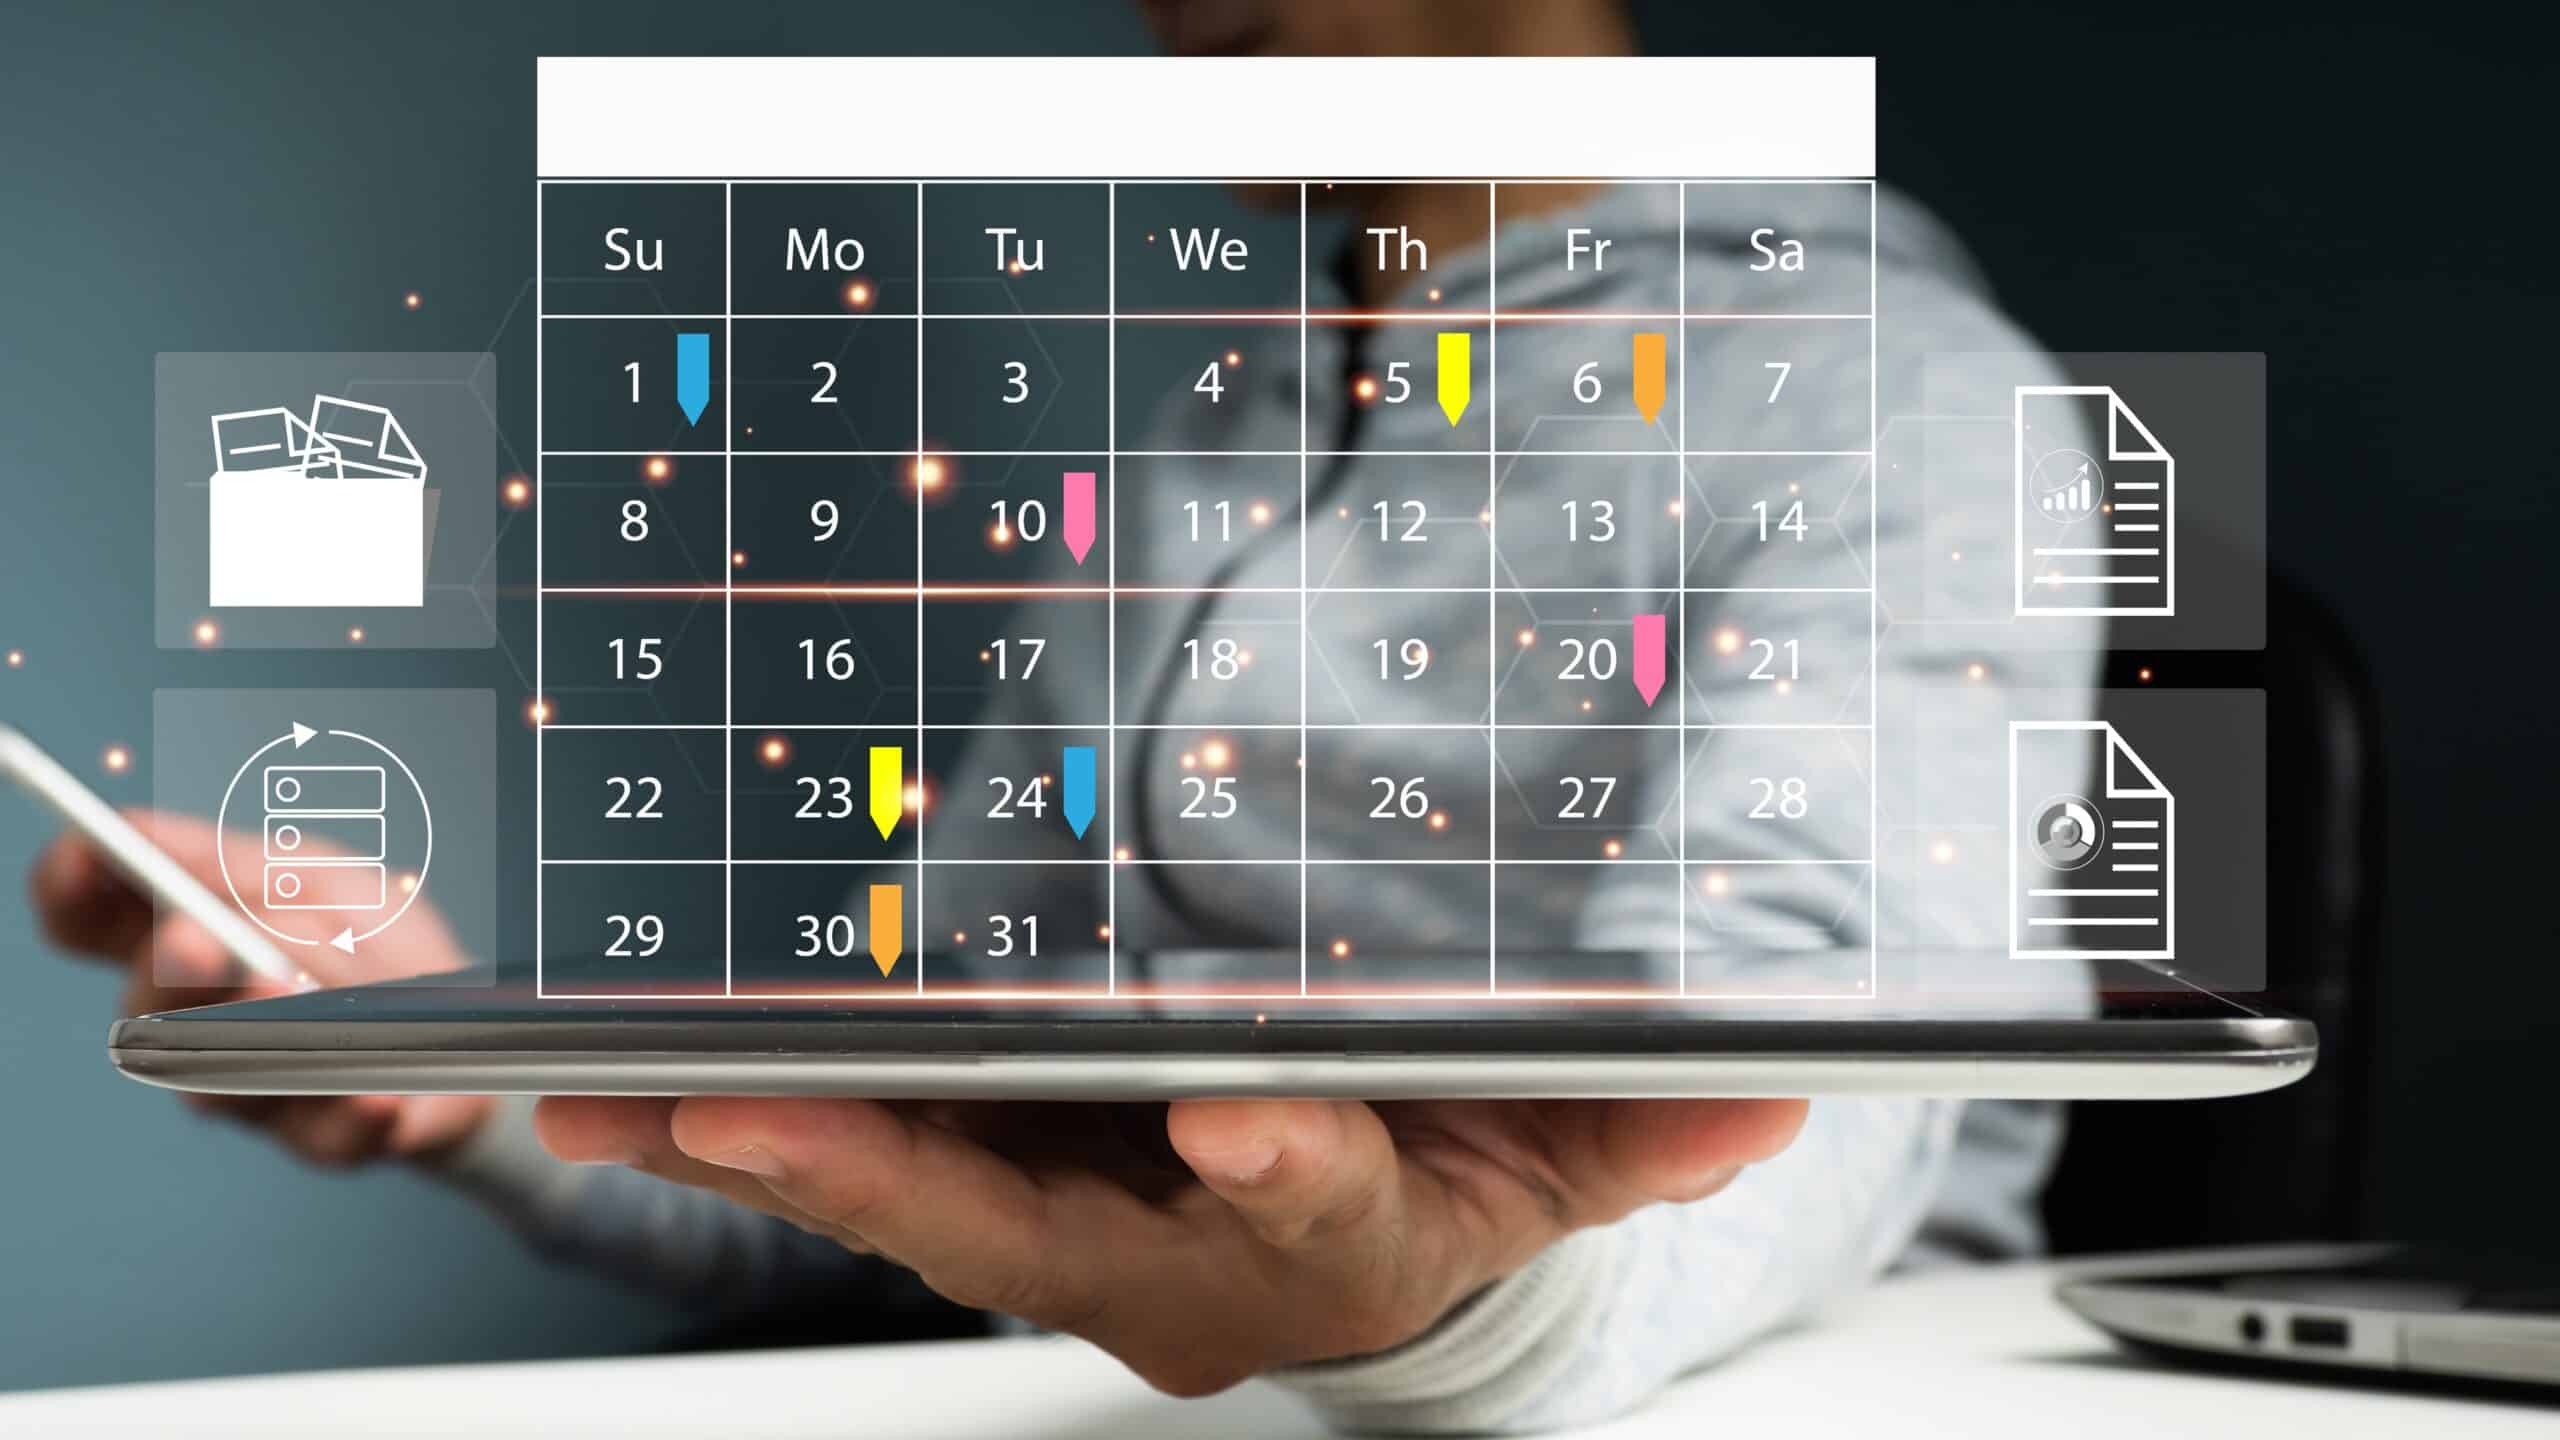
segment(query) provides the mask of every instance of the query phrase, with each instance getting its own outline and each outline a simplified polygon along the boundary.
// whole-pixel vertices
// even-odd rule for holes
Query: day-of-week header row
[[[1302,210],[1299,186],[1196,183],[614,183],[542,186],[542,312],[547,315],[891,315],[1249,313],[1294,317],[1301,308],[1463,313],[1867,314],[1876,204],[1867,182],[1542,184],[1463,182],[1309,185]],[[1490,227],[1497,236],[1489,267],[1482,237]]]

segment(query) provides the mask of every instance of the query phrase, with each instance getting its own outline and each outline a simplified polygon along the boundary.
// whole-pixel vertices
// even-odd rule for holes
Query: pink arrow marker
[[[1633,654],[1631,667],[1633,682],[1648,708],[1654,703],[1666,683],[1666,616],[1660,613],[1636,615],[1632,617]]]
[[[1081,565],[1088,556],[1096,537],[1096,476],[1094,472],[1065,472],[1063,478],[1062,537],[1076,563]]]

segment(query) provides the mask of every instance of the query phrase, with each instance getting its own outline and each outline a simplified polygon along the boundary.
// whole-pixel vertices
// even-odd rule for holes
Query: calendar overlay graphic
[[[1303,118],[1311,62],[1203,70],[1153,61],[544,61],[541,79],[537,724],[538,988],[556,998],[1468,997],[1713,996],[1688,962],[1716,944],[1867,945],[1875,907],[1873,69],[1857,62],[1343,62],[1358,114]],[[1731,919],[1773,884],[1837,909],[1773,939]],[[1542,115],[1606,106],[1596,130],[1494,112],[1531,74]],[[1158,958],[1176,945],[1261,953],[1245,970]],[[1865,953],[1820,999],[1874,994]],[[1617,970],[1573,957],[1640,947],[1663,963]],[[1013,121],[948,117],[992,93]]]

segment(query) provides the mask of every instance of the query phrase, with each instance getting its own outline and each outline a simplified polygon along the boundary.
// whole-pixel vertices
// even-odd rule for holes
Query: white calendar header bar
[[[1876,168],[1873,58],[1522,57],[1272,58],[809,58],[544,57],[537,62],[538,175],[581,178],[1225,178],[1870,177]]]

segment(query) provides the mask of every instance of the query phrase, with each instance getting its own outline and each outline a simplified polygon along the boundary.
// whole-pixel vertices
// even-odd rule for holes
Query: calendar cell
[[[1294,315],[1300,303],[1302,277],[1297,220],[1299,198],[1296,184],[1260,185],[1123,182],[1116,187],[1113,243],[1116,260],[1115,309],[1120,315],[1265,312]]]
[[[1038,730],[979,728],[929,731],[925,736],[926,782],[931,801],[922,854],[925,860],[1008,861],[1107,860],[1110,828],[1104,812],[1114,789],[1109,732],[1097,725],[1089,729],[1045,728]]]
[[[1369,592],[1333,591],[1308,595],[1304,638],[1309,654],[1306,713],[1311,725],[1482,724],[1487,720],[1491,698],[1490,609],[1480,599],[1451,595],[1426,603]]]
[[[1867,777],[1868,737],[1862,729],[1783,730],[1722,727],[1692,733],[1685,787],[1687,824],[1694,838],[1687,859],[1815,861],[1871,854],[1872,789]]]
[[[1500,724],[1580,727],[1677,725],[1681,720],[1669,672],[1678,662],[1680,617],[1677,591],[1543,591],[1505,590],[1496,597],[1497,639],[1501,646],[1495,717]]]
[[[1491,988],[1492,868],[1490,864],[1417,865],[1316,862],[1307,867],[1308,990],[1319,994],[1467,992],[1482,993]]]
[[[1098,183],[1002,183],[952,182],[925,186],[923,202],[925,309],[930,316],[1104,314],[1110,297],[1110,186]]]
[[[1136,813],[1121,817],[1118,845],[1134,860],[1187,862],[1296,858],[1299,852],[1301,780],[1296,730],[1193,729],[1146,730],[1129,743]]]
[[[1294,316],[1284,319],[1157,320],[1116,324],[1111,361],[1119,434],[1135,447],[1230,451],[1298,448],[1296,423],[1298,326]]]
[[[1501,284],[1499,299],[1504,311],[1562,314],[1624,308],[1623,301],[1605,298],[1630,294],[1677,296],[1680,279],[1680,252],[1672,237],[1679,218],[1680,186],[1664,183],[1626,182],[1611,186],[1608,220],[1553,219],[1557,185],[1540,183],[1501,183],[1494,187],[1498,220],[1495,261]]]
[[[1105,586],[1112,571],[1114,465],[1106,452],[1065,455],[985,455],[937,459],[942,479],[927,496],[923,528],[929,580],[936,585],[1014,585]]]
[[[1676,729],[1658,728],[1593,731],[1574,729],[1507,729],[1498,733],[1497,847],[1500,859],[1532,861],[1658,861],[1678,858],[1681,815],[1677,791],[1680,748]]]
[[[716,316],[724,311],[725,187],[718,184],[595,183],[544,186],[541,210],[541,312],[550,316]]]
[[[911,797],[918,782],[916,734],[912,728],[794,730],[778,728],[740,728],[729,739],[731,854],[742,860],[813,860],[886,862],[912,852],[917,834]]]
[[[555,728],[544,735],[541,800],[549,829],[550,855],[564,860],[693,860],[717,862],[726,857],[726,770],[719,732],[652,729],[584,731]]]
[[[1000,318],[928,319],[924,322],[923,361],[925,448],[937,452],[1091,452],[1105,449],[1109,444],[1111,327],[1108,321]]]
[[[1686,445],[1689,452],[1863,452],[1870,448],[1871,419],[1860,403],[1867,400],[1872,363],[1872,323],[1863,319],[1691,319],[1686,326],[1688,362],[1685,381]]]
[[[1677,449],[1681,358],[1676,352],[1676,317],[1590,320],[1566,315],[1514,319],[1507,314],[1497,324],[1494,383],[1501,402],[1502,446],[1507,451],[1551,454],[1667,454]]]
[[[713,996],[725,992],[729,942],[725,922],[725,880],[717,864],[549,864],[544,865],[539,974],[543,993],[555,996]]]
[[[1294,725],[1299,722],[1299,628],[1296,595],[1233,592],[1206,606],[1193,597],[1155,594],[1118,597],[1114,675],[1124,711],[1179,723]]]
[[[758,864],[736,866],[729,902],[734,990],[741,996],[818,995],[858,997],[917,989],[916,937],[923,935],[914,865]]]
[[[1398,861],[1479,863],[1486,859],[1492,775],[1484,730],[1422,730],[1367,726],[1357,729],[1312,730],[1307,737],[1308,844],[1327,853]]]
[[[912,315],[916,312],[917,270],[915,239],[917,188],[911,184],[807,183],[780,182],[737,184],[730,195],[731,303],[735,315]]]
[[[545,446],[552,452],[595,451],[633,455],[720,453],[725,447],[726,421],[718,376],[725,374],[724,322],[696,319],[544,320],[541,379]]]
[[[1122,455],[1114,467],[1112,488],[1124,531],[1115,582],[1122,587],[1188,589],[1208,584],[1252,558],[1256,574],[1282,575],[1293,585],[1298,574],[1300,461],[1293,455],[1269,456],[1210,455]]]
[[[723,596],[713,591],[707,595],[566,594],[546,597],[542,649],[544,699],[551,724],[690,725],[722,723],[726,659]]]
[[[1031,717],[1044,724],[1106,724],[1111,697],[1101,684],[1058,684],[1059,676],[1096,676],[1109,673],[1111,608],[1105,595],[1088,592],[1058,593],[1025,602],[1006,596],[951,596],[946,592],[927,602],[923,615],[925,725],[967,724],[993,706],[1004,714]]]
[[[1685,202],[1692,231],[1741,236],[1740,244],[1690,245],[1684,286],[1687,312],[1693,315],[1844,313],[1871,314],[1874,186],[1863,183],[1777,184],[1736,182],[1686,185]]]
[[[1658,996],[1678,993],[1681,978],[1678,945],[1683,870],[1677,863],[1628,859],[1588,864],[1558,863],[1496,867],[1496,988],[1504,993],[1572,992]]]
[[[731,459],[730,532],[733,541],[734,583],[741,587],[912,587],[917,574],[916,491],[908,481],[913,466],[909,458],[892,456],[740,456]]]
[[[740,319],[731,323],[732,360],[727,389],[736,424],[732,445],[739,451],[836,452],[903,452],[915,449],[917,321],[868,317],[852,319]]]
[[[1867,721],[1866,681],[1871,660],[1871,607],[1866,594],[1692,594],[1688,598],[1689,637],[1683,669],[1690,685],[1690,719],[1693,724],[1841,724]]]
[[[1816,457],[1695,456],[1689,458],[1688,533],[1693,544],[1686,583],[1693,588],[1793,588],[1862,591],[1869,585],[1872,487],[1867,483],[1872,463],[1866,456]]]
[[[1316,589],[1449,589],[1483,591],[1491,581],[1488,534],[1493,475],[1485,455],[1469,456],[1401,456],[1366,459],[1347,464],[1314,501],[1306,527],[1309,587]]]
[[[1083,889],[1097,868],[1081,865],[1007,865],[1001,884],[959,874],[991,867],[928,866],[921,901],[928,949],[926,986],[942,994],[989,990],[1077,994],[1101,993],[1109,985],[1109,950],[1096,936],[1094,910]]]
[[[1681,510],[1678,461],[1673,457],[1524,454],[1502,458],[1493,537],[1501,555],[1500,572],[1505,584],[1524,589],[1629,588],[1661,586],[1677,573]]]
[[[591,587],[721,587],[725,582],[726,462],[719,456],[685,457],[578,456],[557,458],[548,465],[543,489],[547,513],[542,532],[544,574],[551,585]]]
[[[912,594],[751,595],[741,592],[731,607],[732,684],[730,714],[736,724],[783,727],[814,725],[913,726],[916,716],[917,611]]]

